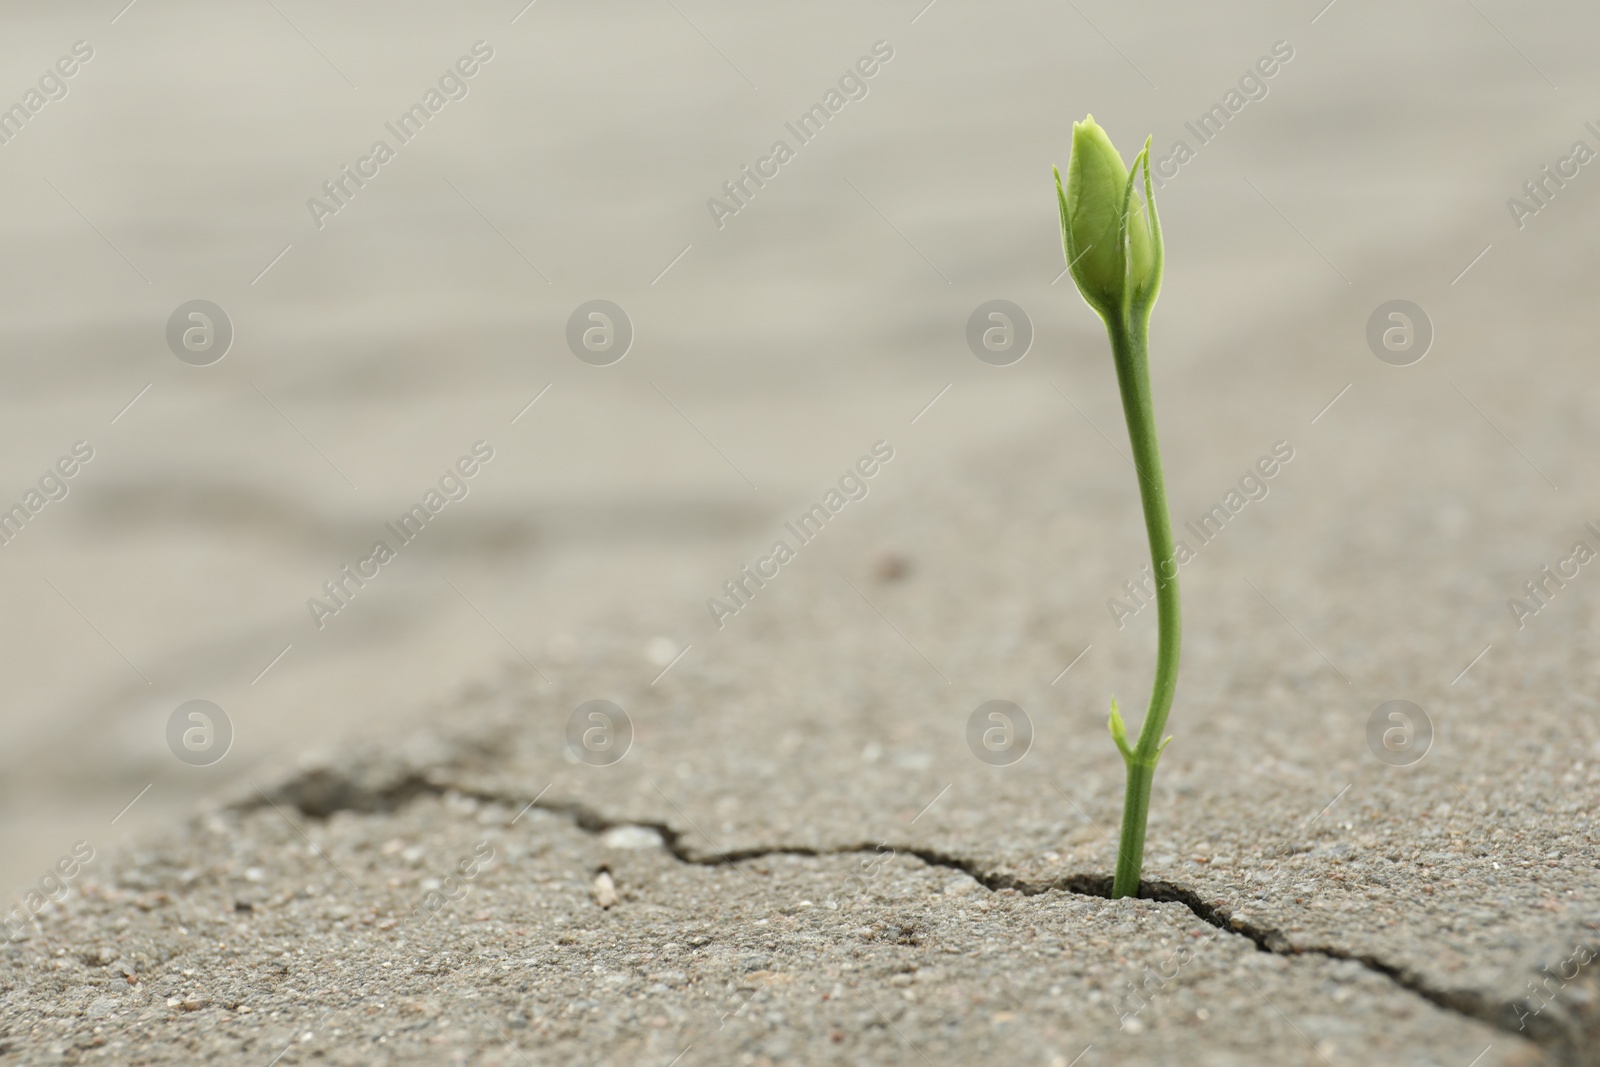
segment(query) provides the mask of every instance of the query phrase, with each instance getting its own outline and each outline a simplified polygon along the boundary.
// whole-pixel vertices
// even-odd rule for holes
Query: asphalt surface
[[[1599,401],[1590,318],[1599,213],[1585,166],[1521,219],[1506,201],[1589,134],[1594,12],[1554,5],[1529,22],[1489,5],[1287,11],[1264,4],[1178,12],[969,8],[949,1],[921,10],[838,7],[831,16],[667,8],[631,22],[608,7],[351,14],[317,27],[299,10],[226,15],[198,6],[36,14],[0,47],[20,86],[74,38],[96,34],[97,56],[3,153],[9,216],[0,466],[17,496],[82,438],[96,456],[5,551],[2,861],[12,884],[0,981],[0,1056],[13,1063],[1045,1063],[1588,1064],[1600,1062],[1597,615],[1589,553],[1600,553]],[[1073,118],[1091,110],[1122,145],[1151,130],[1159,152],[1281,39],[1295,56],[1160,192],[1169,271],[1151,331],[1154,395],[1183,567],[1184,660],[1151,809],[1143,900],[1109,902],[1123,776],[1104,722],[1113,694],[1135,728],[1155,651],[1138,497],[1103,336],[1060,273],[1048,176]],[[478,36],[498,48],[466,97],[321,230],[303,218],[305,195]],[[719,230],[702,202],[877,39],[895,45],[866,96]],[[319,629],[305,602],[482,438],[496,449],[463,497]],[[179,302],[208,293],[237,320],[238,348],[211,368],[176,361],[160,331]],[[578,303],[608,293],[629,309],[638,348],[606,368],[577,359],[562,331]],[[968,348],[968,316],[997,296],[1022,303],[1036,334],[1022,361],[995,367]],[[209,698],[233,728],[224,759],[197,767],[168,728],[175,707]],[[1379,350],[1393,300],[1409,300],[1402,350]]]
[[[207,816],[192,831],[128,857],[113,881],[85,883],[75,904],[44,934],[8,948],[7,983],[26,987],[26,1006],[9,996],[4,1021],[8,1063],[87,1063],[967,1063],[989,1058],[1038,1063],[1533,1063],[1522,1043],[1410,995],[1356,962],[1271,955],[1171,904],[988,889],[963,872],[891,852],[820,857],[779,854],[707,867],[674,859],[653,830],[634,826],[584,833],[568,815],[431,793],[388,815],[340,815],[313,825],[266,807]]]

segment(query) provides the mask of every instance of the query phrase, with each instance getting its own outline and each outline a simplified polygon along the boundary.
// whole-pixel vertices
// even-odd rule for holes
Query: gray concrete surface
[[[78,38],[97,54],[0,154],[6,363],[0,369],[0,500],[16,498],[76,439],[93,441],[96,460],[0,554],[8,714],[0,719],[0,858],[17,912],[80,841],[96,855],[5,951],[2,1055],[21,1063],[352,1062],[809,1062],[1593,1064],[1600,1013],[1589,957],[1600,947],[1594,568],[1526,594],[1599,520],[1591,322],[1597,207],[1587,164],[1518,228],[1505,203],[1592,133],[1594,11],[1575,5],[1076,7],[937,2],[770,12],[714,4],[217,9],[189,4],[18,12],[0,52],[18,94]],[[1169,269],[1152,336],[1154,388],[1176,522],[1196,521],[1281,441],[1294,455],[1184,569],[1185,661],[1152,810],[1145,902],[1106,902],[1122,772],[1103,725],[1111,694],[1136,719],[1154,656],[1153,608],[1116,620],[1108,606],[1147,561],[1111,370],[1097,322],[1063,281],[1047,177],[1075,117],[1091,110],[1121,143],[1170,144],[1279,39],[1296,55],[1160,193]],[[309,620],[308,598],[480,437],[497,457],[450,510],[322,631]],[[497,49],[471,88],[320,231],[304,201],[477,39]],[[896,55],[820,137],[719,231],[703,202],[880,38]],[[895,458],[723,627],[705,607],[880,439]],[[172,308],[198,295],[223,303],[239,328],[234,350],[212,367],[178,363],[161,337]],[[598,295],[624,304],[639,334],[616,366],[580,364],[561,337],[574,306]],[[972,308],[996,296],[1024,305],[1037,337],[1020,364],[980,364],[963,339]],[[177,704],[200,696],[224,707],[236,733],[226,758],[203,769],[176,760],[163,730]],[[1368,316],[1397,297],[1422,305],[1436,334],[1424,360],[1390,367],[1367,348]],[[585,766],[565,741],[575,707],[601,698],[627,710],[634,742],[618,763]],[[981,763],[966,740],[973,709],[1002,698],[1028,711],[1032,747],[1006,767]],[[481,839],[497,858],[430,922],[406,919]],[[1418,704],[1433,740],[1379,758],[1389,700]],[[1189,942],[1206,946],[1125,1025],[1127,989]]]
[[[18,96],[77,39],[97,54],[3,151],[5,366],[0,368],[0,469],[12,500],[76,439],[99,450],[71,493],[4,551],[6,687],[0,863],[18,885],[154,782],[116,832],[161,826],[229,777],[353,733],[404,731],[414,709],[519,656],[553,669],[625,601],[653,618],[628,630],[640,655],[654,636],[689,645],[703,629],[702,602],[738,558],[876,438],[900,436],[930,468],[1062,416],[1051,375],[1115,437],[1099,327],[1063,286],[1047,169],[1063,160],[1071,118],[1091,109],[1120,138],[1169,144],[1279,39],[1297,55],[1161,195],[1173,251],[1158,321],[1167,369],[1202,365],[1230,400],[1207,420],[1214,433],[1237,427],[1239,460],[1258,454],[1275,408],[1318,409],[1368,361],[1358,328],[1378,302],[1407,294],[1441,315],[1556,258],[1587,197],[1581,179],[1519,233],[1503,202],[1584,129],[1589,10],[1558,4],[1508,44],[1508,12],[1439,2],[1355,16],[1253,3],[1123,12],[1020,4],[980,9],[944,0],[921,16],[899,4],[835,5],[798,13],[600,6],[469,4],[448,14],[413,5],[223,11],[197,4],[19,9],[0,52]],[[325,631],[314,628],[304,602],[479,436],[501,451],[468,500]],[[898,49],[872,88],[738,217],[717,231],[704,201],[879,38]],[[320,231],[305,201],[478,38],[498,49],[470,90]],[[225,772],[197,772],[172,760],[160,738],[167,714],[195,696],[225,707],[240,735]],[[613,368],[584,367],[566,350],[561,330],[577,303],[603,294],[624,304],[640,330],[635,351]],[[973,360],[962,334],[973,307],[999,295],[1021,302],[1037,327],[1034,353],[1003,371]],[[177,304],[199,296],[220,302],[238,326],[234,350],[214,367],[185,367],[166,350],[162,327]],[[1483,336],[1531,352],[1551,328],[1504,305]],[[947,385],[958,419],[901,427]],[[1331,318],[1328,302],[1343,290],[1359,305]],[[1248,323],[1271,349],[1236,348]],[[1445,317],[1437,356],[1463,336]],[[1479,402],[1501,381],[1461,382]],[[1489,243],[1495,246],[1456,287],[1448,284]],[[514,426],[510,419],[547,384],[552,390]],[[1384,390],[1428,376],[1431,358]]]
[[[1247,940],[1207,926],[1181,905],[988,890],[964,873],[901,856],[768,856],[732,865],[700,866],[675,861],[653,832],[637,827],[585,834],[565,815],[433,793],[392,814],[349,814],[306,827],[263,804],[247,813],[218,813],[126,860],[113,879],[90,882],[51,931],[12,948],[4,981],[33,1001],[25,1013],[8,997],[5,1050],[12,1063],[553,1063],[968,1063],[986,1059],[1046,1063],[1467,1063],[1533,1063],[1519,1043],[1425,1003],[1357,964],[1259,953]],[[602,909],[593,888],[601,869],[616,887],[615,904]]]

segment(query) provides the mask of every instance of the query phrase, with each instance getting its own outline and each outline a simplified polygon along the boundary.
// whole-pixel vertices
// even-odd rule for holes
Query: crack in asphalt
[[[261,793],[236,805],[241,811],[266,805],[268,797],[291,804],[305,816],[321,819],[341,810],[369,813],[392,811],[420,797],[453,793],[482,802],[531,807],[568,817],[580,831],[597,835],[619,827],[636,826],[656,831],[669,855],[686,866],[719,867],[772,856],[822,857],[880,852],[885,848],[914,857],[928,865],[961,871],[990,891],[1013,890],[1027,897],[1054,891],[1110,900],[1112,876],[1083,873],[1038,882],[985,870],[972,860],[926,848],[882,842],[820,848],[805,846],[752,847],[707,853],[692,849],[685,840],[689,835],[662,821],[610,817],[579,801],[532,798],[479,789],[412,770],[378,787],[361,784],[346,774],[321,768],[304,772],[279,784],[271,794]],[[1158,879],[1142,879],[1139,898],[1182,905],[1204,923],[1248,940],[1261,952],[1289,957],[1314,956],[1355,963],[1442,1010],[1484,1023],[1519,1040],[1532,1041],[1560,1067],[1600,1067],[1600,1018],[1593,1013],[1577,1018],[1534,1011],[1535,1006],[1521,999],[1507,1000],[1473,989],[1438,988],[1415,970],[1333,945],[1295,946],[1281,930],[1238,919],[1228,907],[1205,899],[1189,885]]]

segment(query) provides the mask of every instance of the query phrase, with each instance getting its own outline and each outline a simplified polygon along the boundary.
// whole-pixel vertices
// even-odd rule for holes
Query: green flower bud
[[[1148,159],[1149,139],[1135,160],[1131,175],[1109,138],[1091,116],[1074,124],[1068,179],[1064,189],[1058,169],[1055,173],[1063,239],[1068,266],[1082,296],[1104,318],[1123,318],[1131,311],[1146,315],[1158,292],[1162,270],[1163,250],[1150,180]],[[1142,164],[1145,196],[1142,201],[1133,189]]]

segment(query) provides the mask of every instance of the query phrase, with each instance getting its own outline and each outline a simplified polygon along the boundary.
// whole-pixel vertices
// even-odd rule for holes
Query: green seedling
[[[1081,295],[1106,324],[1128,429],[1155,575],[1158,618],[1158,653],[1152,693],[1137,741],[1130,746],[1115,699],[1111,703],[1109,729],[1126,765],[1126,786],[1119,849],[1111,896],[1138,896],[1150,795],[1156,766],[1169,738],[1161,739],[1176,687],[1181,633],[1177,572],[1148,372],[1148,321],[1160,288],[1164,251],[1149,171],[1149,138],[1135,159],[1131,173],[1103,129],[1089,116],[1074,125],[1072,150],[1065,188],[1058,169],[1055,174],[1064,247],[1069,269]],[[1134,188],[1142,171],[1143,197]]]

